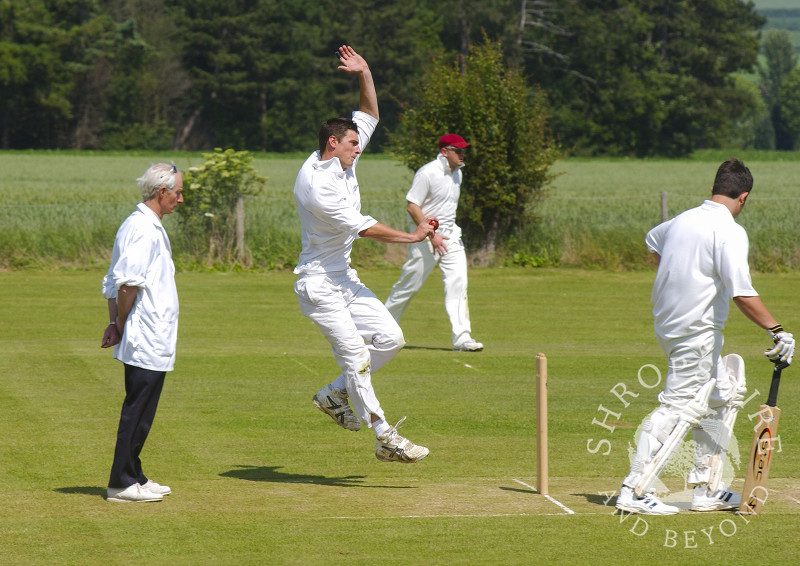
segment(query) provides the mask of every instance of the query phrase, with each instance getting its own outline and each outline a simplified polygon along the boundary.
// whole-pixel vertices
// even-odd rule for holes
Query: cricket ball
[[[433,226],[434,231],[438,230],[439,224],[438,220],[434,219],[433,219],[428,223],[432,226]]]

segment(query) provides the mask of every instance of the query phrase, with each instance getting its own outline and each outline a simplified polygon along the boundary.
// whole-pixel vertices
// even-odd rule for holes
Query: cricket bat
[[[785,363],[779,363],[774,366],[772,380],[766,404],[760,406],[758,414],[759,419],[754,429],[754,437],[751,445],[748,464],[739,512],[743,514],[759,515],[768,495],[767,482],[770,466],[775,449],[775,443],[778,438],[777,432],[780,413],[780,409],[776,406],[778,390],[782,370],[789,365]]]

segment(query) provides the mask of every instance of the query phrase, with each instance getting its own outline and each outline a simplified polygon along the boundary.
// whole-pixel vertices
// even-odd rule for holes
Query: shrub
[[[185,174],[183,191],[184,203],[176,208],[188,252],[196,257],[205,257],[208,264],[238,264],[250,267],[252,260],[244,243],[242,230],[237,230],[237,224],[243,228],[243,195],[259,195],[268,180],[256,172],[251,163],[253,158],[247,151],[215,148],[214,152],[202,154],[206,161],[202,166],[190,168]]]
[[[465,242],[489,252],[504,241],[523,220],[530,217],[544,186],[551,178],[548,170],[558,157],[558,150],[548,131],[543,92],[528,87],[524,76],[504,65],[500,43],[487,42],[473,49],[460,70],[458,62],[435,61],[429,71],[424,74],[418,89],[418,100],[402,114],[400,131],[393,139],[398,157],[414,171],[435,157],[438,137],[449,132],[460,134],[471,144],[465,155],[465,174],[462,182],[457,221],[463,230]]]

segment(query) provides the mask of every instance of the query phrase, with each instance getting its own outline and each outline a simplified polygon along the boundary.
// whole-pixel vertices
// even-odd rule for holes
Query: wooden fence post
[[[244,226],[244,199],[243,195],[239,194],[237,200],[235,212],[236,212],[236,256],[239,263],[244,264],[245,260]]]

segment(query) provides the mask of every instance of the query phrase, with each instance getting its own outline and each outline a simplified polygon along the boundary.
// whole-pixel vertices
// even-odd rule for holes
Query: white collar
[[[461,169],[466,164],[461,163],[455,170],[451,168],[449,163],[446,157],[440,153],[437,155],[437,159],[442,166],[445,173],[448,174],[453,174],[457,171]]]
[[[333,157],[327,160],[321,160],[321,155],[318,149],[315,154],[318,160],[311,165],[316,169],[327,170],[337,173],[343,173],[344,170],[338,157]]]
[[[137,209],[141,211],[145,216],[149,217],[154,224],[159,227],[163,227],[161,220],[154,210],[153,210],[144,202],[142,202],[137,205]]]

